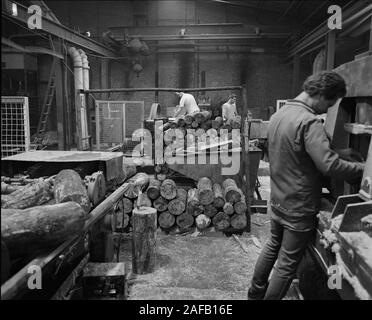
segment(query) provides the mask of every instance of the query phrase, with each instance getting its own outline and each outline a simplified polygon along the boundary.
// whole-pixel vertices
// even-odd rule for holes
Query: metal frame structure
[[[67,27],[44,16],[42,18],[42,29],[37,31],[46,33],[52,35],[83,48],[92,52],[94,52],[103,56],[117,56],[117,53],[101,43],[93,40]],[[11,2],[8,0],[3,0],[2,16],[16,21],[27,27],[28,19],[30,15],[27,10],[25,6],[17,2],[16,2],[18,14],[14,16],[6,9],[10,7]]]
[[[95,124],[96,132],[96,146],[97,150],[100,150],[100,146],[102,142],[104,143],[101,138],[101,121],[100,112],[100,108],[105,107],[101,104],[107,104],[109,115],[111,118],[110,104],[114,104],[119,105],[121,104],[121,114],[120,114],[122,122],[122,139],[124,139],[128,136],[126,120],[126,114],[127,104],[132,103],[140,105],[140,109],[142,114],[142,120],[141,124],[143,124],[144,118],[144,101],[117,101],[99,100],[95,100]],[[117,119],[116,117],[112,119]]]

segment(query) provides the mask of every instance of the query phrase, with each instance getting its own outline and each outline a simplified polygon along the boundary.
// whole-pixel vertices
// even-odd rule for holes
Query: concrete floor
[[[263,245],[269,237],[269,217],[265,214],[252,214],[251,233],[244,233],[240,236],[227,237],[219,232],[209,232],[195,237],[190,234],[184,235],[167,235],[158,229],[157,242],[156,270],[152,273],[145,275],[133,275],[130,271],[129,300],[198,300],[202,299],[213,300],[246,300],[247,292],[256,261]],[[128,262],[128,268],[131,269],[131,239],[122,241],[120,260]],[[260,191],[263,199],[268,199],[270,190],[268,176],[259,176],[261,186]],[[295,300],[299,298],[293,286],[285,299]],[[260,173],[267,174],[267,164],[262,162],[263,169]]]

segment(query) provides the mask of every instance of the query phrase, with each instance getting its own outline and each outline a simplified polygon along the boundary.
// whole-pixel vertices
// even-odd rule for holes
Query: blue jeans
[[[280,300],[285,296],[296,273],[297,268],[301,260],[307,246],[314,236],[314,229],[310,231],[295,231],[271,219],[271,237],[264,247],[256,263],[254,273],[248,295],[248,299]],[[269,283],[268,279],[273,267],[274,267],[272,276]],[[275,262],[277,262],[275,268],[274,266]]]

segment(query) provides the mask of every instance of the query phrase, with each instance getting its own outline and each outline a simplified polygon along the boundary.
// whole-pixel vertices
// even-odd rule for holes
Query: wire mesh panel
[[[144,101],[96,101],[95,125],[96,135],[95,133],[96,149],[100,150],[109,148],[119,144],[123,144],[124,143],[132,138],[132,133],[137,129],[143,127],[144,117]]]
[[[1,158],[25,152],[30,150],[30,135],[29,112],[28,97],[12,96],[2,96],[1,99]]]

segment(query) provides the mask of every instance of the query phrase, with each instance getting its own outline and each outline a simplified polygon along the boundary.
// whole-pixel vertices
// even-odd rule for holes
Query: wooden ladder
[[[41,141],[40,140],[40,136],[46,131],[47,123],[54,98],[55,94],[56,66],[58,59],[58,58],[53,57],[53,61],[52,63],[48,81],[46,93],[44,97],[41,113],[37,128],[37,133],[34,142],[36,144]]]

